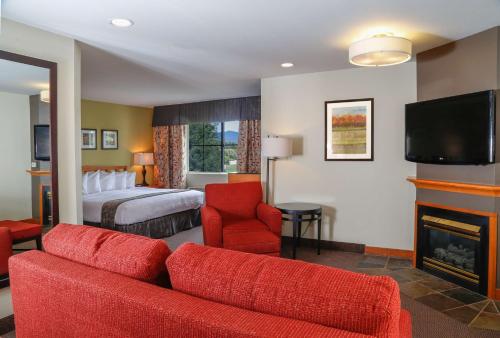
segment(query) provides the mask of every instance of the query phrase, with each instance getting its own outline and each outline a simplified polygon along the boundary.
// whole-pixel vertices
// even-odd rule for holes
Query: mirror
[[[27,222],[41,224],[46,228],[58,223],[59,218],[57,194],[57,108],[56,64],[54,63],[6,52],[0,50],[0,153],[2,157],[2,165],[0,169],[0,221],[7,220],[21,220]]]

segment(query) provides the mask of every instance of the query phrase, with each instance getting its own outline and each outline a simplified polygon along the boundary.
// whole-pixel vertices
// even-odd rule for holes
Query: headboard
[[[83,166],[82,167],[82,171],[83,173],[87,172],[100,170],[103,171],[127,171],[128,166],[107,166],[89,165],[85,165]]]

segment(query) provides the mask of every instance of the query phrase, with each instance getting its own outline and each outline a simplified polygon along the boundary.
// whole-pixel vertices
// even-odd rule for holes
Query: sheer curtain
[[[154,184],[160,187],[169,188],[185,188],[187,175],[186,160],[187,125],[167,125],[165,126],[157,126],[153,128],[153,140],[155,165],[154,170]]]
[[[237,170],[241,173],[260,173],[261,165],[261,125],[260,120],[242,120],[239,124],[239,134],[237,150]]]

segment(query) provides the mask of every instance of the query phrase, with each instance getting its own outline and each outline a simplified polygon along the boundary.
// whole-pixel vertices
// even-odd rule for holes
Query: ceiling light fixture
[[[388,66],[403,63],[411,59],[412,43],[410,40],[400,37],[392,36],[388,34],[380,34],[369,38],[352,43],[349,48],[349,63],[359,66]]]
[[[115,27],[124,28],[132,26],[134,24],[132,20],[124,18],[113,18],[115,19],[111,19],[110,23]]]
[[[282,63],[281,66],[283,68],[290,68],[294,66],[294,64],[290,62],[284,62],[286,63]]]

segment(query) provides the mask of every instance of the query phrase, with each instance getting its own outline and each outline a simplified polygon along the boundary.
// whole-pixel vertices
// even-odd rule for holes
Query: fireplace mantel
[[[493,197],[495,198],[500,197],[500,186],[494,185],[487,185],[467,183],[435,180],[421,179],[414,177],[408,177],[407,180],[415,185],[419,189],[435,190],[481,196]]]

